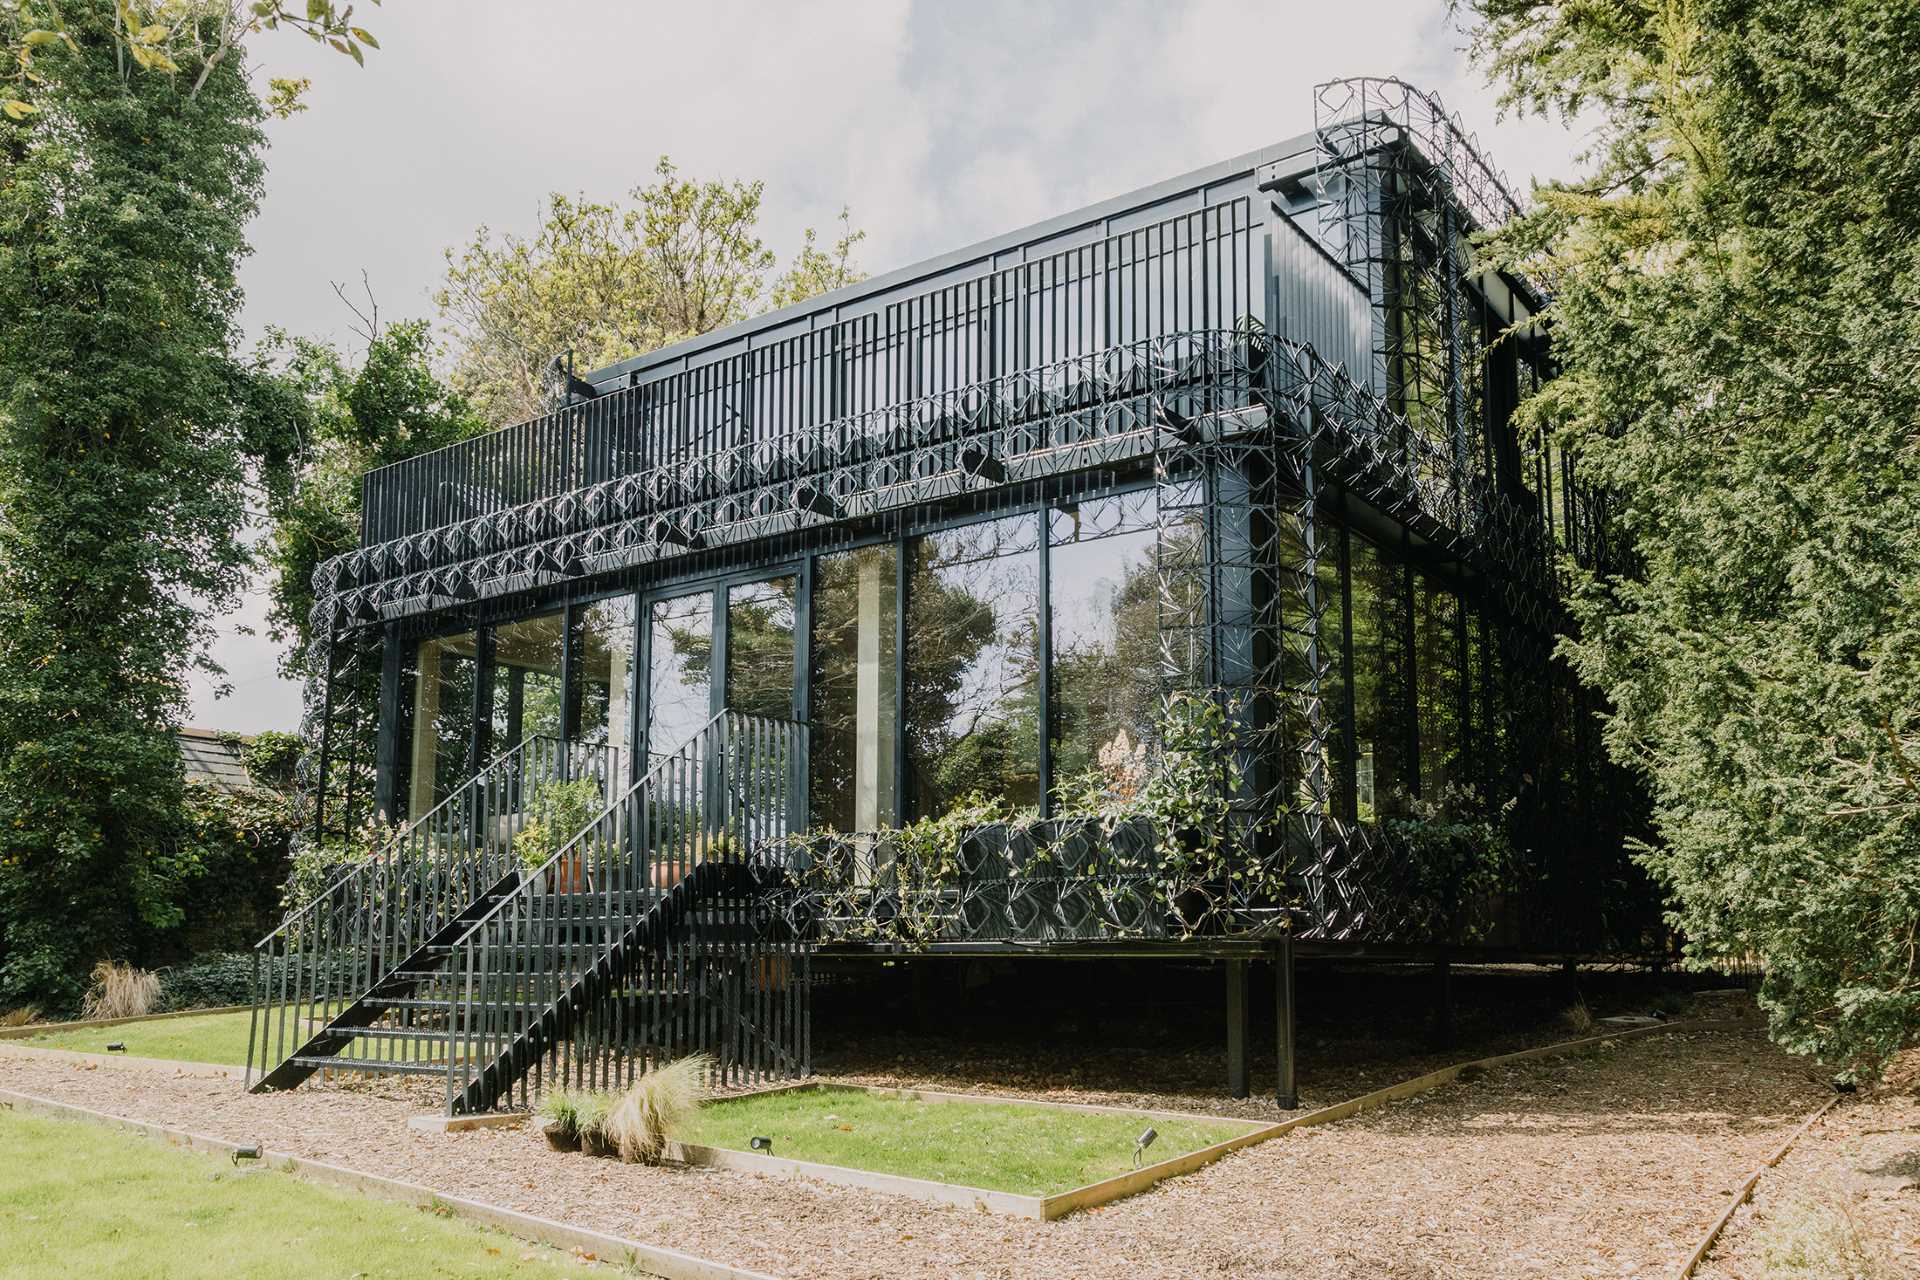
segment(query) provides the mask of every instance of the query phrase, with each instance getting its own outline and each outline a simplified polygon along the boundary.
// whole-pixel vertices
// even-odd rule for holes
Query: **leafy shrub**
[[[257,786],[283,791],[291,790],[294,784],[295,768],[304,749],[303,741],[295,734],[276,731],[265,731],[256,735],[242,749],[242,759],[249,776]]]
[[[600,816],[605,807],[602,787],[596,780],[584,778],[562,782],[552,781],[541,784],[535,791],[527,807],[527,821],[514,840],[514,851],[529,870],[539,868],[569,841]]]
[[[1433,942],[1471,942],[1481,940],[1489,925],[1493,895],[1518,887],[1518,859],[1506,826],[1506,810],[1490,814],[1476,792],[1466,788],[1449,788],[1433,799],[1402,796],[1388,807],[1411,816],[1386,818],[1380,823],[1391,847],[1396,887],[1410,937]]]
[[[705,1054],[695,1054],[649,1069],[613,1105],[602,1124],[605,1140],[625,1162],[657,1163],[664,1151],[667,1141],[705,1101],[706,1093],[705,1081],[713,1062]]]
[[[281,897],[281,908],[290,912],[313,900],[349,870],[374,859],[391,843],[399,829],[379,816],[371,816],[346,834],[306,843],[291,855],[285,884]]]
[[[219,1007],[252,1003],[254,996],[254,955],[249,952],[222,952],[200,956],[187,963],[170,967],[162,971],[162,1007],[167,1011]]]
[[[290,872],[291,844],[302,823],[303,808],[297,797],[265,788],[230,790],[203,783],[188,783],[184,797],[185,828],[173,861],[178,880],[177,915],[170,930],[156,939],[150,953],[155,960],[248,948],[277,922],[282,887]]]
[[[82,1001],[82,1015],[86,1020],[142,1017],[153,1011],[159,1000],[162,983],[157,975],[121,962],[103,960],[97,963],[91,973],[91,983]]]

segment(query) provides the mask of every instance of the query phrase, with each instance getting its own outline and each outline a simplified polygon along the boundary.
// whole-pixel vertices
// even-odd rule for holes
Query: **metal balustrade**
[[[803,1074],[806,1069],[806,945],[788,911],[792,878],[783,855],[803,823],[808,734],[804,723],[727,711],[715,717],[694,738],[663,758],[587,827],[506,893],[453,942],[439,971],[421,977],[451,1035],[445,1065],[448,1113],[487,1111],[508,1100],[523,1105],[549,1086],[616,1088],[629,1082],[650,1059],[710,1051],[727,1081]]]
[[[1226,329],[1264,307],[1262,202],[1239,197],[906,296],[859,301],[848,314],[733,346],[693,367],[649,373],[596,399],[375,470],[364,477],[362,547],[371,547],[582,491],[622,477],[648,475],[667,486],[682,465],[701,473],[721,454],[739,459],[741,472],[769,482],[804,474],[816,449],[847,451],[860,443],[836,429],[862,415],[1133,342],[1191,330]]]
[[[517,882],[519,870],[512,845],[540,785],[569,778],[593,778],[610,790],[622,775],[619,749],[534,736],[502,755],[419,818],[405,825],[370,858],[348,866],[316,897],[299,907],[255,946],[255,990],[247,1069],[248,1087],[290,1088],[314,1068],[302,1058],[332,1057],[353,1042],[355,1061],[401,1066],[429,1058],[415,1003],[403,997],[390,1002],[370,1002],[366,998],[490,893]]]

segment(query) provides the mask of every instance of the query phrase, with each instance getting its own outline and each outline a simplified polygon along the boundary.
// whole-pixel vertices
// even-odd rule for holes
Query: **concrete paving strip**
[[[317,1183],[349,1188],[381,1198],[417,1206],[442,1207],[454,1216],[494,1228],[520,1238],[561,1248],[591,1253],[599,1260],[627,1264],[664,1280],[777,1280],[770,1275],[713,1262],[682,1252],[438,1192],[425,1186],[271,1150],[262,1150],[261,1164]],[[0,1088],[0,1107],[24,1113],[87,1122],[158,1138],[188,1149],[229,1156],[242,1145],[206,1135],[114,1115]]]

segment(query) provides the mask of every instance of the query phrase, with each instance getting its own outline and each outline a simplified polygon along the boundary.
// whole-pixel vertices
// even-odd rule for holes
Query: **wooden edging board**
[[[447,1212],[452,1216],[488,1226],[529,1241],[592,1253],[599,1260],[625,1264],[668,1280],[776,1280],[766,1274],[720,1264],[688,1254],[481,1202],[442,1194],[421,1185],[286,1153],[262,1150],[261,1165],[317,1183],[349,1188],[380,1198]],[[0,1108],[61,1119],[84,1121],[165,1140],[174,1145],[211,1154],[230,1155],[241,1145],[207,1135],[114,1115],[0,1088]]]
[[[1292,1130],[1342,1120],[1450,1083],[1470,1069],[1485,1069],[1668,1032],[1741,1026],[1729,1020],[1696,1020],[1633,1028],[1451,1065],[1352,1099],[1268,1125],[1262,1125],[1219,1143],[1077,1188],[1047,1196],[1033,1196],[692,1144],[671,1144],[668,1154],[689,1164],[788,1177],[800,1177],[1013,1216],[1049,1220],[1136,1194],[1163,1180],[1195,1171],[1233,1152],[1276,1138]],[[1228,1117],[978,1095],[817,1082],[802,1082],[716,1099],[716,1105],[768,1094],[813,1090],[861,1092],[933,1102],[1000,1103],[1218,1121]]]
[[[107,1019],[79,1020],[54,1023],[29,1023],[16,1027],[0,1028],[0,1040],[28,1039],[44,1034],[112,1027],[136,1023],[241,1012],[251,1010],[251,1004],[179,1010],[164,1013]]]
[[[1736,1212],[1753,1194],[1761,1177],[1769,1169],[1777,1166],[1795,1143],[1834,1107],[1841,1099],[1836,1096],[1829,1099],[1803,1121],[1750,1175],[1677,1273],[1676,1280],[1690,1280],[1705,1259]]]

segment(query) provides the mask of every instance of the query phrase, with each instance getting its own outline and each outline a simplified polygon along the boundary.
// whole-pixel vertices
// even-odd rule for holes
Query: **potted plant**
[[[526,821],[514,839],[513,848],[529,878],[542,869],[563,848],[601,815],[604,797],[601,785],[596,779],[585,778],[568,781],[550,781],[539,784],[528,803]],[[584,857],[577,851],[560,866],[548,867],[546,875],[535,885],[535,892],[576,893],[585,887]]]
[[[614,1099],[609,1095],[598,1091],[576,1095],[577,1121],[581,1150],[589,1156],[604,1156],[613,1154],[615,1149],[606,1127],[614,1105]]]
[[[543,1096],[536,1114],[544,1121],[543,1132],[549,1147],[557,1151],[579,1151],[581,1144],[580,1115],[580,1096],[568,1091],[556,1089]]]

